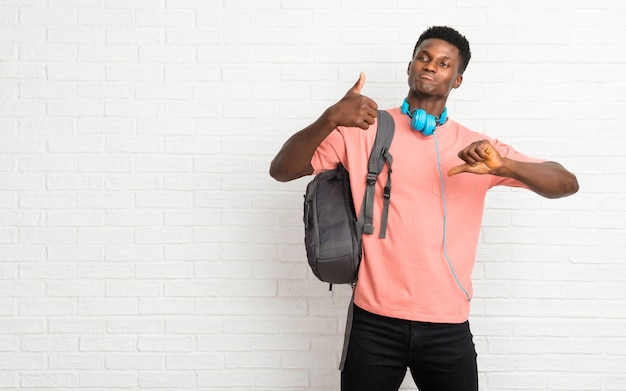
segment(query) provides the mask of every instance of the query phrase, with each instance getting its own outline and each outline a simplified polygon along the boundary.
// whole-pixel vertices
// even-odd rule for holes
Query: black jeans
[[[420,391],[478,391],[478,382],[476,353],[468,322],[457,324],[444,324],[409,321],[381,316],[367,312],[355,305],[352,326],[345,364],[341,374],[341,391],[398,391],[408,367],[415,382]]]

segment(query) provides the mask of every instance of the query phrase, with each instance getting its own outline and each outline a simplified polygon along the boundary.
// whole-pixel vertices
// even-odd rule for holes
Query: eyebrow
[[[422,53],[424,53],[428,55],[430,57],[434,57],[428,50],[424,49],[417,51],[415,55],[417,56],[418,55]],[[442,58],[446,60],[454,61],[454,59],[446,55],[440,58]]]

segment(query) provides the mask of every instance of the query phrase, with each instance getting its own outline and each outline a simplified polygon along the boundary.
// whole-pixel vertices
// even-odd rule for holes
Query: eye
[[[440,65],[441,67],[448,68],[451,66],[450,63],[446,62],[441,62]]]

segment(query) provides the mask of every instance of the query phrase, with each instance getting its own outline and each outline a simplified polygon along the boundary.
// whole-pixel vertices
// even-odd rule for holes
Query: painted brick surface
[[[329,391],[338,389],[338,364],[349,289],[337,286],[332,293],[308,271],[302,242],[301,207],[306,178],[281,184],[268,177],[268,164],[287,137],[303,127],[344,94],[363,70],[368,77],[363,92],[385,108],[399,105],[406,92],[406,67],[418,34],[433,23],[455,26],[471,40],[473,56],[461,87],[449,96],[449,111],[460,123],[508,142],[527,154],[559,161],[579,176],[581,192],[564,200],[547,200],[521,190],[494,189],[487,197],[474,278],[475,288],[471,319],[479,360],[481,391],[542,390],[626,391],[626,110],[626,26],[626,5],[616,1],[490,2],[445,1],[431,4],[406,0],[378,1],[208,0],[9,0],[0,2],[0,390],[66,390]],[[416,390],[408,375],[401,389]]]

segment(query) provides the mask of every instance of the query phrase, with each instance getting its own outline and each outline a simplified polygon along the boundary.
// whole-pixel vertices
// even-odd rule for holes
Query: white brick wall
[[[418,34],[431,24],[453,25],[469,37],[474,53],[462,87],[451,94],[448,110],[460,122],[508,142],[531,155],[559,161],[578,175],[582,190],[573,197],[549,201],[527,192],[497,188],[488,197],[475,274],[475,292],[471,317],[479,358],[481,390],[626,390],[626,71],[626,3],[614,1],[422,1],[290,0],[0,0],[0,390],[268,390],[337,390],[339,353],[349,290],[339,286],[332,293],[307,270],[302,243],[301,204],[306,178],[282,185],[267,176],[269,162],[284,140],[344,94],[362,70],[368,74],[364,92],[384,107],[397,106],[406,93],[406,66]],[[415,390],[407,376],[403,390]]]

